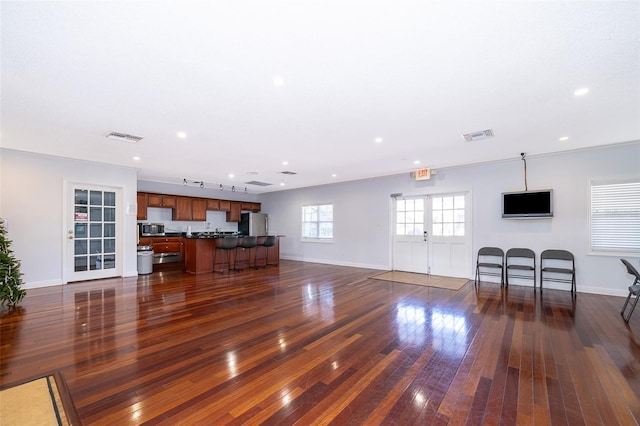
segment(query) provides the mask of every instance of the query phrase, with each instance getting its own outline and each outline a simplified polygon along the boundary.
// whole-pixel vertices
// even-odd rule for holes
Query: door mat
[[[389,271],[370,277],[371,278],[381,280],[396,282],[440,288],[454,290],[460,290],[469,280],[465,278],[459,278],[447,277],[425,274],[414,273],[398,271]]]
[[[69,421],[64,411],[61,398],[53,376],[47,376],[32,381],[0,391],[0,423],[8,425],[70,425]]]

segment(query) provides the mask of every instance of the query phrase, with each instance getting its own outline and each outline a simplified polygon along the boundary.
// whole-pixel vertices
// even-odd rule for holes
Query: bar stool
[[[243,236],[240,243],[236,246],[236,255],[234,261],[234,270],[243,269],[236,266],[239,261],[239,250],[243,255],[242,261],[239,262],[248,264],[249,269],[251,266],[251,249],[257,246],[257,236]],[[248,253],[248,262],[247,259],[247,251]],[[255,266],[255,258],[254,260],[254,268]]]
[[[236,249],[238,245],[238,237],[234,236],[224,236],[226,237],[217,240],[214,252],[214,271],[215,269],[217,254],[219,250],[223,250],[223,260],[222,264],[226,263],[228,269],[231,269],[230,259],[231,253],[230,251]],[[219,271],[224,274],[224,267]]]
[[[259,244],[256,250],[256,256],[254,264],[258,267],[258,252],[260,247],[264,247],[264,265],[261,265],[266,268],[268,264],[268,248],[274,246],[276,242],[276,236],[266,236],[261,244]],[[271,265],[279,266],[277,262]]]

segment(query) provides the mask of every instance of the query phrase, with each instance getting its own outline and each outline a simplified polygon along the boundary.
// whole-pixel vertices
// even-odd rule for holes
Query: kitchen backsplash
[[[223,232],[238,232],[238,224],[234,222],[226,222],[226,212],[212,211],[206,211],[207,221],[172,221],[172,209],[166,208],[159,208],[149,207],[147,211],[147,220],[138,222],[151,223],[161,223],[165,224],[165,232],[187,232],[187,227],[190,226],[193,233],[199,232],[214,231],[216,228]]]

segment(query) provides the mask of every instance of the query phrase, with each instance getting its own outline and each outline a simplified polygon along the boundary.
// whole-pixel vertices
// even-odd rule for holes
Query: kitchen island
[[[236,249],[226,251],[222,250],[218,250],[217,257],[215,251],[220,245],[225,236],[211,235],[209,236],[199,236],[185,237],[185,268],[187,273],[198,274],[216,272],[224,269],[233,269],[236,253]],[[247,259],[250,259],[251,265],[255,264],[257,254],[260,267],[264,264],[265,248],[259,245],[264,242],[265,237],[258,237],[257,246],[246,250]],[[277,265],[279,262],[279,237],[277,237],[274,245],[266,249],[266,263]],[[242,243],[242,237],[238,237],[238,244]],[[225,263],[229,257],[229,264]],[[214,257],[216,260],[216,265],[214,265]]]

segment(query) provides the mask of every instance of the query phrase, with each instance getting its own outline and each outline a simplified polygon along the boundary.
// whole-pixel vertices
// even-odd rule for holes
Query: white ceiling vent
[[[284,171],[280,172],[281,174],[290,175],[296,175],[297,173],[298,172],[287,171]]]
[[[273,185],[272,183],[268,183],[260,181],[255,181],[255,180],[253,181],[245,182],[245,184],[247,184],[259,186],[268,186]]]
[[[143,139],[143,137],[122,133],[116,132],[112,132],[107,135],[107,138],[131,143],[136,143]]]
[[[468,142],[481,140],[494,137],[494,134],[492,129],[488,129],[488,130],[473,132],[465,134],[462,135],[463,139]]]

